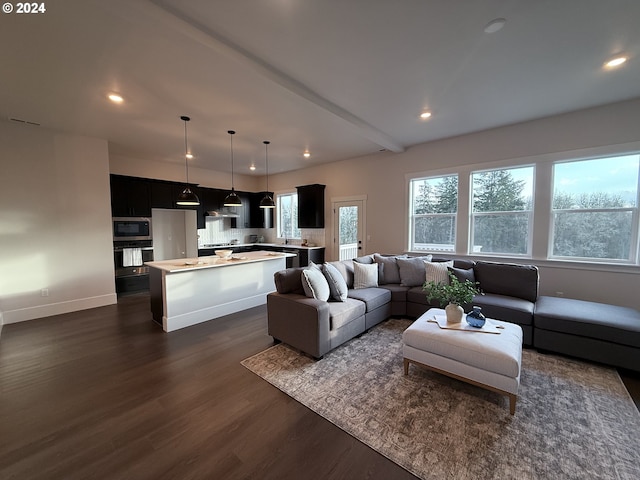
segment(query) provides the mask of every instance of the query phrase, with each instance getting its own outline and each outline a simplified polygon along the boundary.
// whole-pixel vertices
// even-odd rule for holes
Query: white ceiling
[[[1,14],[0,19],[0,116],[36,122],[47,128],[106,138],[115,154],[177,162],[184,162],[184,130],[180,115],[190,115],[189,142],[196,167],[230,171],[229,128],[234,130],[235,171],[249,174],[249,164],[257,162],[256,174],[264,174],[264,140],[269,140],[270,172],[286,171],[386,150],[399,151],[419,143],[640,96],[640,0],[309,0],[59,0],[46,3],[46,14]],[[603,62],[620,52],[631,55],[627,64],[613,72],[602,69]],[[503,29],[491,35],[484,32],[485,25],[499,16],[508,19]],[[116,106],[105,99],[111,90],[123,94],[126,103]],[[424,108],[434,113],[428,122],[418,118]],[[313,154],[310,159],[301,157],[306,148]]]

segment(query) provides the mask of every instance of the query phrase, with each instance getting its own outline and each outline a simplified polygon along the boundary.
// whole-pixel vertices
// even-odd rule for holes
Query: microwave
[[[143,217],[112,217],[113,231],[113,241],[133,241],[152,240],[152,229],[151,218]]]

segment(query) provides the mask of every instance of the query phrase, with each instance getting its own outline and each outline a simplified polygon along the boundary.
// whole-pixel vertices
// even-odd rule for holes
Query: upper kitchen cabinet
[[[297,187],[298,203],[298,228],[325,228],[325,218],[324,197],[325,185],[315,184]]]
[[[151,216],[150,190],[150,181],[147,179],[117,175],[110,175],[112,215],[118,217],[125,216]]]
[[[176,207],[176,203],[177,197],[181,190],[179,190],[178,185],[173,182],[157,181],[153,181],[151,184],[151,204],[152,208],[164,208],[168,209]]]

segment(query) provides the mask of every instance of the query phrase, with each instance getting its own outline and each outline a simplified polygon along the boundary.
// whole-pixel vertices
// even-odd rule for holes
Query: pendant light
[[[267,186],[267,190],[264,197],[260,203],[260,208],[270,209],[271,208],[275,208],[275,204],[273,198],[269,195],[269,191],[268,176],[269,175],[268,168],[268,146],[270,142],[266,140],[262,142],[265,144],[265,150],[266,170]]]
[[[232,188],[230,193],[226,197],[224,201],[224,206],[235,207],[242,206],[242,202],[238,196],[235,192],[234,185],[234,176],[233,141],[233,135],[237,132],[230,130],[227,132],[230,136],[231,142],[231,162],[232,184]]]
[[[192,192],[189,186],[188,169],[188,161],[189,153],[188,149],[187,132],[187,122],[190,121],[190,117],[186,116],[179,117],[184,121],[184,127],[185,131],[184,135],[185,141],[185,158],[186,178],[186,182],[185,189],[179,195],[177,201],[176,200],[177,205],[186,206],[196,206],[200,205],[200,202],[198,196]]]

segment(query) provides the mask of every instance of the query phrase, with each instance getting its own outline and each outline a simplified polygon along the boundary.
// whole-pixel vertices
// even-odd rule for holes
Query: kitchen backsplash
[[[199,246],[229,243],[236,239],[238,243],[250,243],[250,236],[253,235],[263,236],[265,243],[282,243],[283,239],[277,239],[275,228],[266,228],[262,229],[248,228],[231,228],[231,220],[227,218],[223,219],[207,219],[205,229],[197,229]],[[325,242],[325,229],[302,229],[302,238],[307,239],[308,243],[314,244],[318,246],[324,246]],[[289,239],[288,243],[294,245],[298,245],[302,243],[302,239]]]

